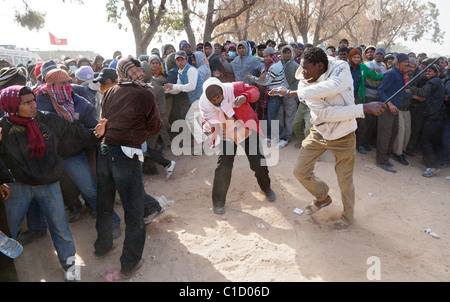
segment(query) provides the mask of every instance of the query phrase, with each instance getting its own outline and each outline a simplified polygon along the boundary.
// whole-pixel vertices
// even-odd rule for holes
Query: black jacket
[[[0,146],[0,156],[13,175],[16,181],[31,185],[41,185],[54,183],[59,180],[62,169],[63,160],[58,154],[58,146],[61,139],[67,137],[77,137],[83,140],[95,142],[97,141],[93,130],[85,128],[78,123],[69,123],[63,118],[55,114],[47,112],[37,111],[36,118],[45,142],[46,148],[44,156],[40,158],[30,158],[31,150],[27,149],[28,143],[28,139],[25,126],[13,122],[6,116],[0,119],[0,127],[2,127],[2,140]]]
[[[429,118],[435,118],[446,117],[446,113],[447,109],[444,103],[444,87],[442,81],[438,77],[434,77],[429,79],[425,85],[421,88],[413,87],[410,89],[413,95],[417,95],[426,98],[425,105],[423,109],[423,113],[424,117]]]

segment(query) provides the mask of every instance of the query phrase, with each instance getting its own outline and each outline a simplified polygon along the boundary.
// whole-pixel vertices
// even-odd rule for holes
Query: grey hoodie
[[[208,80],[211,76],[211,70],[209,66],[206,62],[205,59],[206,57],[204,53],[199,51],[198,51],[194,53],[194,54],[196,62],[196,68],[197,68],[200,75],[203,80],[204,81]]]
[[[240,41],[237,46],[238,49],[241,44],[245,46],[247,51],[245,56],[238,56],[230,63],[227,61],[222,61],[222,64],[228,72],[233,72],[235,76],[235,82],[243,82],[246,84],[255,85],[251,82],[246,79],[247,74],[251,74],[254,76],[258,76],[263,73],[264,73],[265,69],[265,64],[256,58],[250,55],[248,45],[246,41]]]
[[[281,50],[281,55],[283,59],[283,50],[287,48],[291,50],[291,59],[288,61],[281,60],[285,69],[285,73],[286,87],[287,87],[291,90],[297,90],[298,88],[298,84],[299,80],[297,80],[295,76],[296,72],[299,67],[299,65],[295,60],[295,54],[293,48],[289,45],[285,45]]]

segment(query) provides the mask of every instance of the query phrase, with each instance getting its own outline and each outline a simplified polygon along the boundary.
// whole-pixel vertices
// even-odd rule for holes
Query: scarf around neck
[[[48,94],[50,95],[54,109],[56,110],[57,114],[65,118],[67,121],[72,122],[74,121],[74,115],[75,111],[74,106],[74,101],[72,97],[72,89],[71,85],[63,86],[56,86],[52,84],[47,84],[46,86]]]
[[[10,120],[14,122],[26,126],[26,134],[28,139],[28,143],[27,150],[31,148],[31,158],[38,158],[42,157],[45,153],[46,146],[41,132],[38,124],[35,118],[23,118],[19,116],[20,96],[20,91],[26,86],[22,86],[14,85],[16,86],[11,86],[2,90],[0,94],[0,106],[7,114]]]

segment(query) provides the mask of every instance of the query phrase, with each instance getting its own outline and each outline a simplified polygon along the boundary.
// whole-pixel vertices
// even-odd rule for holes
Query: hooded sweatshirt
[[[204,81],[208,80],[211,76],[211,70],[208,64],[205,59],[205,54],[202,52],[198,51],[194,53],[196,63],[196,67],[200,75],[203,80]]]
[[[250,105],[250,104],[258,101],[260,94],[257,88],[241,82],[225,83],[220,82],[217,78],[212,77],[203,84],[203,92],[211,85],[216,85],[222,88],[224,98],[220,107],[213,106],[204,93],[201,95],[199,106],[204,122],[204,127],[209,128],[218,126],[218,124],[226,124],[227,120],[234,118],[242,124],[245,128],[253,130],[261,134],[262,136],[262,130],[259,124],[259,121],[255,112]],[[234,103],[235,99],[242,95],[248,99],[244,104],[237,108]],[[215,144],[217,133],[213,133],[212,142]],[[240,139],[235,143],[241,143]],[[231,139],[229,137],[225,139]]]
[[[355,105],[354,97],[353,82],[348,62],[337,60],[332,57],[328,57],[328,67],[326,72],[314,83],[308,83],[302,74],[302,70],[301,66],[296,72],[296,76],[299,81],[298,97],[301,102],[305,102],[310,109],[311,115],[311,122],[313,126],[322,136],[325,140],[335,140],[343,137],[353,132],[357,129],[357,125],[356,118],[365,118],[363,104]]]
[[[295,74],[298,68],[299,68],[299,64],[295,61],[295,54],[293,48],[289,45],[284,46],[281,50],[282,55],[285,48],[286,49],[287,48],[291,50],[291,59],[287,61],[282,60],[285,70],[285,78],[286,84],[285,86],[289,88],[291,90],[297,90],[298,86],[298,81],[295,76]]]
[[[237,46],[237,52],[239,53],[238,49],[240,45],[244,45],[246,48],[246,55],[237,57],[230,63],[226,60],[221,63],[227,71],[234,73],[236,82],[243,82],[246,84],[253,84],[247,80],[246,75],[250,73],[254,76],[259,76],[258,71],[261,75],[265,71],[265,67],[264,63],[258,60],[257,58],[250,55],[248,45],[246,41],[240,41]]]

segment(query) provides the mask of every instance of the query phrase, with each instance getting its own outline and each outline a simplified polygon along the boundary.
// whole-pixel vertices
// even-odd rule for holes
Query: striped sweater
[[[285,70],[283,65],[281,61],[278,62],[270,66],[268,70],[264,81],[260,81],[257,77],[253,76],[251,81],[257,84],[268,87],[269,91],[284,85],[285,81]]]

